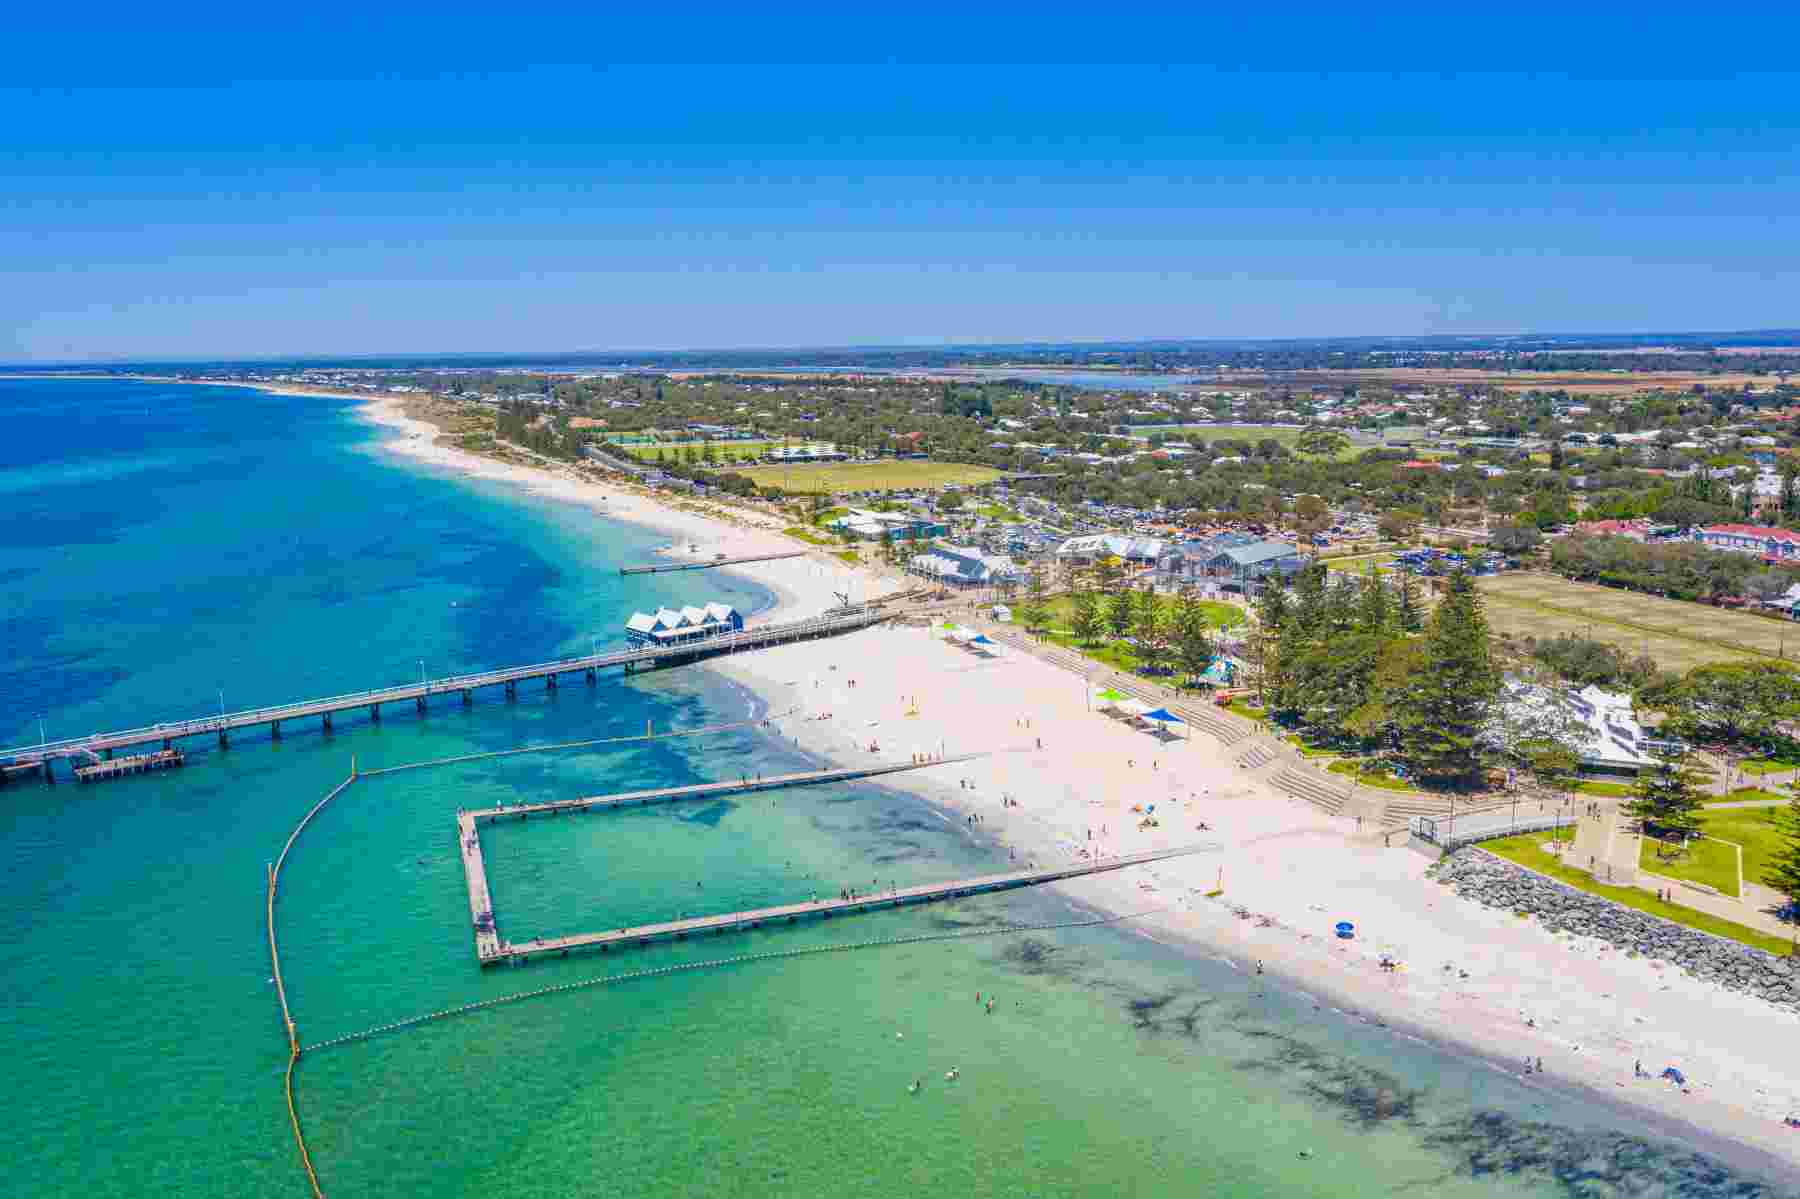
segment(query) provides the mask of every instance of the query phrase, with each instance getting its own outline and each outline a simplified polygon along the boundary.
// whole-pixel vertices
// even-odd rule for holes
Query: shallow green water
[[[1780,1193],[1623,1128],[1617,1116],[1312,1005],[1213,961],[1188,961],[1121,925],[752,962],[535,999],[307,1055],[297,1077],[308,1137],[328,1195],[1380,1195],[1735,1195]],[[43,440],[0,459],[13,512],[0,543],[6,598],[0,729],[29,740],[43,710],[54,735],[205,710],[224,680],[232,706],[403,679],[424,655],[435,673],[580,649],[637,605],[722,592],[753,605],[755,587],[682,575],[619,580],[615,565],[644,555],[658,539],[544,503],[395,465],[366,450],[368,434],[337,406],[216,389],[0,383],[0,395]],[[281,1098],[285,1045],[269,975],[262,906],[264,870],[298,817],[348,771],[478,750],[742,718],[748,697],[692,668],[389,718],[197,754],[186,770],[89,787],[28,785],[0,791],[0,854],[13,921],[0,966],[0,1056],[13,1087],[9,1195],[306,1195]],[[364,779],[318,817],[288,862],[279,908],[284,963],[302,1039],[309,1044],[456,1003],[654,965],[758,951],[1079,916],[1055,893],[1018,894],[654,949],[478,970],[452,824],[456,809],[799,767],[802,762],[763,733],[737,732],[702,740],[514,758]],[[513,940],[793,899],[855,883],[953,878],[993,867],[1000,856],[915,799],[866,785],[489,827],[483,833],[499,920]]]

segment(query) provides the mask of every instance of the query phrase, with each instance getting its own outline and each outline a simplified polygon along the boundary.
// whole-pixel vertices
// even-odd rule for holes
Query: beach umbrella
[[[1185,722],[1164,708],[1157,708],[1143,713],[1145,719],[1166,723],[1174,723],[1181,724]]]

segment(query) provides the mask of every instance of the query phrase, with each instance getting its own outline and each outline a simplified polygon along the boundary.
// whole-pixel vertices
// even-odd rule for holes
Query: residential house
[[[1757,554],[1769,561],[1800,561],[1800,532],[1776,528],[1743,524],[1719,524],[1696,529],[1693,534],[1693,540],[1716,550]]]

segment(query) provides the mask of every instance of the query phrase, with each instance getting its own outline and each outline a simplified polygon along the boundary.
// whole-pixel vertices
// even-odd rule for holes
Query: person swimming
[[[922,1079],[916,1079],[913,1083],[909,1085],[907,1089],[909,1094],[916,1094],[922,1089]]]

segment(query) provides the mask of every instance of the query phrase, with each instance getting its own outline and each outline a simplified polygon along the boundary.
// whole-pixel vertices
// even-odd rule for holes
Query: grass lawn
[[[1372,565],[1376,574],[1383,575],[1394,573],[1389,567],[1399,550],[1320,559],[1328,570],[1363,575],[1369,573]]]
[[[1739,894],[1737,851],[1734,847],[1709,836],[1690,843],[1685,849],[1673,852],[1672,856],[1664,857],[1666,850],[1662,843],[1647,837],[1641,842],[1639,867],[1665,877],[1705,884],[1725,895],[1736,898]]]
[[[1266,439],[1273,440],[1303,459],[1317,461],[1353,461],[1366,450],[1375,447],[1351,445],[1327,459],[1300,454],[1294,449],[1303,429],[1262,426],[1226,426],[1200,425],[1182,427],[1176,430],[1164,430],[1184,440],[1200,440],[1210,445],[1219,441],[1244,441],[1254,447],[1257,442]]]
[[[1542,639],[1564,633],[1607,641],[1635,656],[1647,653],[1665,670],[1683,672],[1705,663],[1747,661],[1786,662],[1800,642],[1791,622],[1570,580],[1543,573],[1518,571],[1477,579],[1491,627],[1497,632]]]
[[[1227,710],[1251,720],[1260,721],[1266,719],[1266,709],[1255,706],[1245,699],[1235,698],[1227,706]]]
[[[1588,873],[1564,865],[1560,859],[1541,848],[1542,834],[1525,834],[1514,837],[1482,842],[1481,848],[1563,882],[1574,888],[1677,923],[1752,946],[1782,957],[1790,955],[1790,941],[1675,904],[1660,901],[1651,894],[1634,887],[1615,887],[1596,882]]]
[[[644,445],[625,445],[608,444],[607,449],[617,452],[622,452],[643,461],[675,463],[685,461],[685,450],[691,447],[700,462],[704,461],[704,449],[708,444],[713,448],[716,461],[722,465],[742,459],[759,457],[779,443],[767,441],[725,441],[721,442],[672,442]]]
[[[1231,628],[1244,623],[1247,619],[1244,610],[1232,604],[1219,601],[1198,600],[1199,605],[1206,615],[1210,628]],[[1067,629],[1071,625],[1074,611],[1074,601],[1070,595],[1057,595],[1046,598],[1044,602],[1051,626]],[[1174,597],[1158,596],[1159,601],[1165,609],[1172,603]],[[1101,610],[1104,614],[1106,601],[1103,597]]]
[[[1043,600],[1047,615],[1047,622],[1040,634],[1047,640],[1125,673],[1135,673],[1139,661],[1133,647],[1121,641],[1112,641],[1103,634],[1093,645],[1081,645],[1071,631],[1074,603],[1069,595],[1057,595]],[[1212,601],[1198,601],[1207,615],[1209,623],[1213,628],[1228,628],[1243,622],[1246,618],[1242,610],[1230,604]],[[1182,676],[1177,675],[1164,678],[1173,685],[1177,684]],[[1171,597],[1158,597],[1163,604],[1171,603]]]
[[[1793,772],[1800,769],[1800,763],[1770,759],[1746,759],[1736,764],[1745,774],[1761,775]]]
[[[803,526],[793,526],[783,530],[786,534],[814,545],[821,546],[833,546],[839,544],[835,539],[809,529]]]
[[[1573,790],[1578,793],[1606,797],[1628,797],[1634,793],[1631,784],[1622,783],[1589,781],[1583,781],[1574,785]]]
[[[1021,523],[1022,519],[1010,509],[1003,506],[990,504],[978,506],[973,509],[975,515],[1008,523]]]
[[[1361,785],[1394,791],[1417,793],[1422,789],[1405,780],[1395,777],[1382,768],[1369,768],[1367,764],[1355,759],[1341,759],[1330,764],[1327,768],[1328,772],[1354,777]]]
[[[1300,734],[1290,734],[1283,737],[1284,741],[1297,749],[1303,757],[1311,758],[1336,757],[1343,752],[1326,746],[1306,742]]]
[[[1067,628],[1045,628],[1041,633],[1044,639],[1063,648],[1070,649],[1086,657],[1123,673],[1135,673],[1138,664],[1137,659],[1131,647],[1122,643],[1105,642],[1088,645],[1081,645]]]
[[[889,460],[864,463],[839,463],[755,466],[738,471],[759,486],[779,486],[790,492],[832,494],[860,491],[943,487],[947,484],[980,485],[997,479],[1002,472],[986,466],[916,460]]]
[[[1769,801],[1786,802],[1788,797],[1761,788],[1751,787],[1738,787],[1724,796],[1708,795],[1703,802],[1709,805],[1714,804],[1753,801]]]
[[[1707,813],[1702,819],[1702,827],[1706,835],[1739,844],[1743,850],[1743,871],[1746,881],[1761,882],[1763,874],[1781,848],[1781,833],[1773,818],[1781,808],[1718,811]]]
[[[851,565],[855,565],[861,563],[861,557],[857,551],[847,549],[835,552],[833,556]]]

